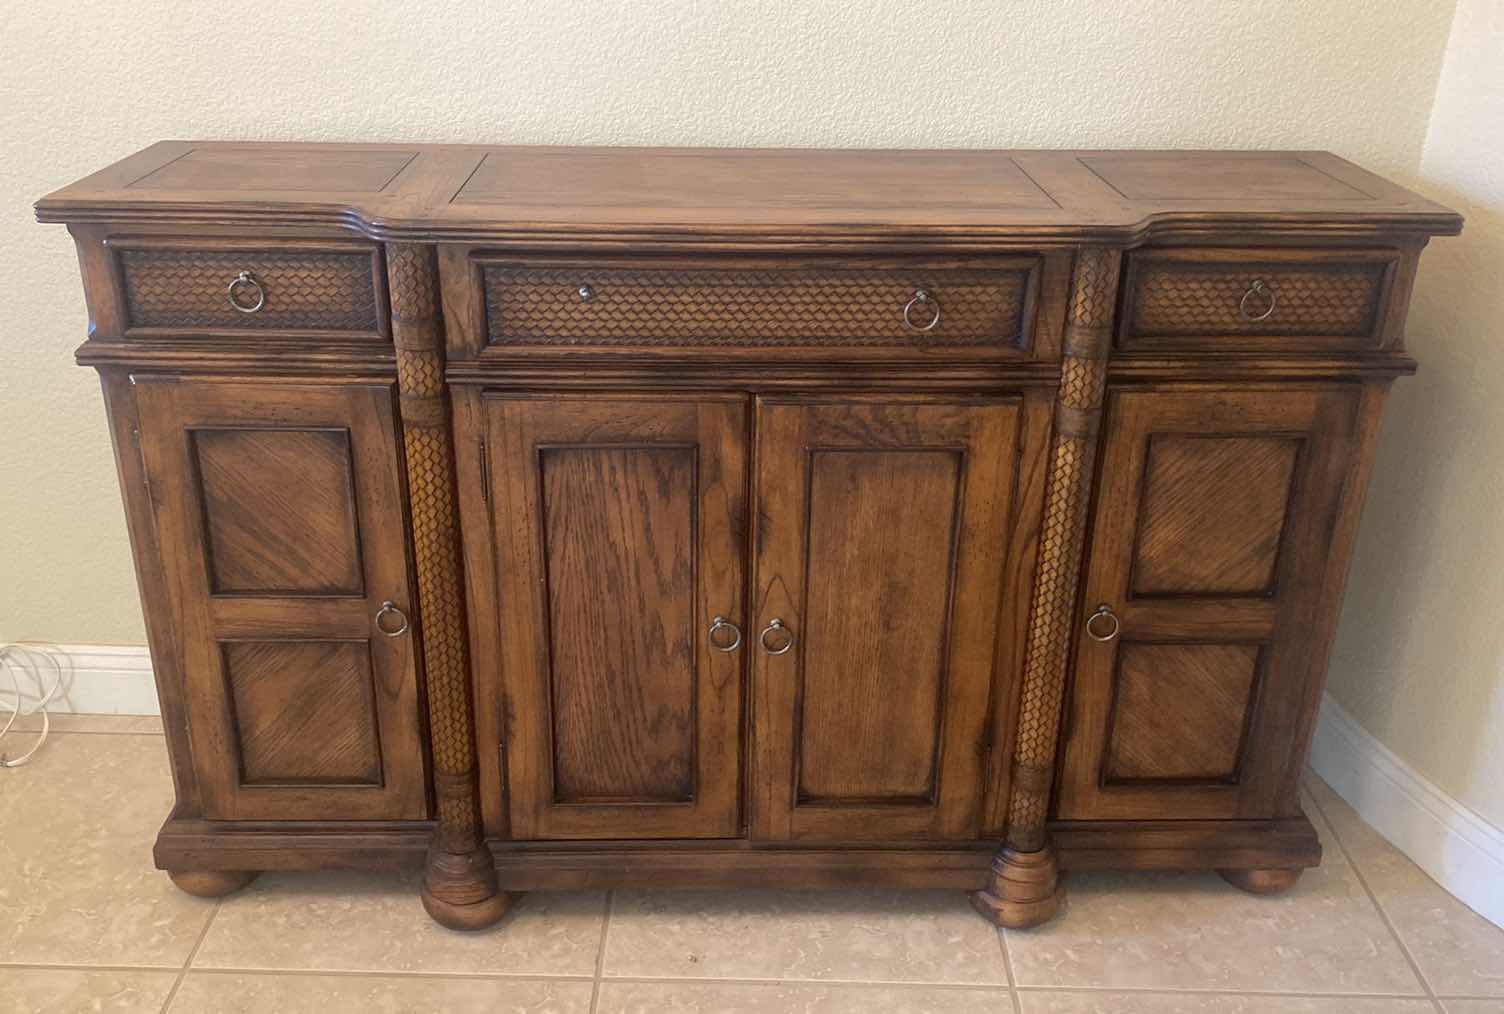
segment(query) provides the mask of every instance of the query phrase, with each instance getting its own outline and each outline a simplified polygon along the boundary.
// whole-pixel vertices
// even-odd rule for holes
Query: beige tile
[[[0,967],[0,1011],[16,1014],[71,1014],[82,1011],[116,1012],[159,1012],[178,974],[171,971],[156,972],[58,969],[21,969]]]
[[[264,875],[245,890],[226,899],[193,963],[198,968],[325,970],[365,972],[492,973],[551,975],[594,975],[604,909],[603,893],[525,894],[512,912],[495,927],[475,933],[450,932],[434,923],[420,906],[418,875],[325,873]]]
[[[848,891],[618,892],[614,905],[603,972],[609,976],[1007,984],[997,934],[971,910],[963,891]]]
[[[1307,786],[1335,832],[1434,990],[1439,995],[1504,996],[1504,929],[1494,926],[1452,896],[1376,832],[1320,779],[1310,774]]]
[[[589,1014],[593,985],[590,981],[543,981],[532,979],[450,979],[429,977],[294,975],[190,972],[168,1010],[172,1014],[199,1014],[210,1011],[220,1014],[337,1014],[345,1011],[380,1014],[497,1014],[505,1011],[532,1014]]]
[[[160,717],[150,716],[74,714],[53,712],[48,717],[51,733],[77,732],[84,733],[129,734],[161,734],[163,729]],[[12,736],[25,733],[29,742],[42,727],[42,716],[37,714],[18,717],[12,731]],[[9,713],[0,708],[0,726],[4,725]]]
[[[1446,1014],[1504,1014],[1504,1000],[1475,998],[1471,999],[1444,999],[1440,1002]]]
[[[929,986],[870,986],[835,984],[662,983],[614,982],[603,982],[597,1010],[598,1014],[757,1014],[1004,1014],[1013,1010],[1007,989],[948,988]]]
[[[1069,876],[1064,909],[1055,920],[1035,929],[1006,933],[1017,983],[1021,986],[1169,989],[1410,995],[1424,992],[1394,939],[1348,863],[1318,819],[1325,849],[1323,865],[1307,871],[1289,893],[1261,898],[1238,891],[1213,874],[1101,873]]]
[[[29,765],[0,772],[0,963],[182,966],[215,905],[174,889],[167,877],[153,868],[151,851],[154,835],[172,805],[172,792],[163,739],[149,736],[66,735],[49,742]]]
[[[1429,1000],[1362,998],[1249,996],[1172,993],[1066,992],[1025,992],[1020,993],[1023,1014],[1434,1014],[1435,1008]]]

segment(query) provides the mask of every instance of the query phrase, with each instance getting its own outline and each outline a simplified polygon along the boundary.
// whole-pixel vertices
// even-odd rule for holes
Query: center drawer
[[[980,259],[913,262],[762,264],[548,261],[477,257],[484,300],[484,339],[490,347],[703,348],[749,348],[952,349],[1017,355],[1031,348],[1043,260],[1038,254]]]

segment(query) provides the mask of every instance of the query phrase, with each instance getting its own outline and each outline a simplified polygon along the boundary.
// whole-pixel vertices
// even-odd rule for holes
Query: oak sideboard
[[[69,225],[82,267],[89,335],[77,354],[102,380],[177,794],[154,858],[185,891],[218,896],[266,870],[422,867],[425,908],[446,927],[490,925],[517,891],[617,886],[945,887],[968,891],[984,917],[1016,928],[1056,913],[1061,869],[1209,869],[1249,892],[1280,891],[1321,858],[1298,793],[1387,387],[1414,368],[1402,336],[1418,259],[1430,236],[1457,234],[1461,217],[1327,152],[739,150],[161,142],[40,200],[37,218]]]

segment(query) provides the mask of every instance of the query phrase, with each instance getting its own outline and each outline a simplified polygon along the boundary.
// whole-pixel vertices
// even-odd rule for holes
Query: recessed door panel
[[[1299,716],[1322,670],[1327,631],[1320,616],[1330,537],[1341,506],[1361,394],[1356,386],[1200,388],[1165,387],[1111,392],[1084,591],[1083,621],[1075,653],[1075,676],[1057,810],[1062,819],[1203,819],[1289,817],[1296,810],[1291,765],[1300,762]]]
[[[1015,399],[893,402],[764,399],[759,403],[754,661],[753,833],[765,839],[974,838],[979,832],[986,731],[1021,409]]]
[[[689,803],[694,793],[694,556],[696,481],[696,447],[667,445],[654,447],[546,447],[539,450],[552,662],[549,680],[553,701],[555,795],[560,802],[627,800]]]
[[[402,489],[390,387],[344,384],[325,387],[172,382],[136,378],[141,447],[173,617],[184,654],[188,724],[207,817],[221,819],[420,819],[429,815],[419,706]]]
[[[809,455],[809,558],[821,564],[810,585],[805,620],[806,659],[818,660],[805,671],[799,747],[799,799],[806,802],[901,801],[928,804],[935,787],[951,589],[964,455],[957,450],[817,450]]]
[[[743,626],[743,528],[746,445],[745,401],[734,397],[664,401],[641,398],[556,399],[497,395],[485,398],[493,533],[499,586],[500,672],[482,675],[480,685],[499,689],[503,711],[509,735],[504,745],[511,834],[516,838],[721,837],[739,834],[742,669],[745,648],[732,633]]]

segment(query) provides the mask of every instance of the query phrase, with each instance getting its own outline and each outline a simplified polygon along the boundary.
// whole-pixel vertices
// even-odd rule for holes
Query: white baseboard
[[[33,701],[40,688],[36,685],[39,678],[49,685],[56,675],[54,669],[37,655],[56,659],[62,671],[62,686],[47,706],[52,713],[158,715],[159,708],[149,653],[144,646],[37,644],[20,646],[32,652],[30,666],[19,669],[23,698]],[[6,675],[0,681],[0,700],[8,701],[12,693],[10,677]]]
[[[1504,927],[1504,832],[1420,775],[1357,723],[1328,695],[1323,702],[1310,754],[1310,766],[1375,829],[1454,896],[1494,924]]]

